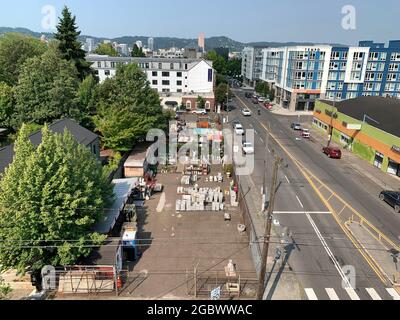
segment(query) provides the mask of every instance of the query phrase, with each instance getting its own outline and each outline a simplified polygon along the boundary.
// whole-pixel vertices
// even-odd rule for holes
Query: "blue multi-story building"
[[[302,46],[275,48],[268,48],[263,50],[263,66],[260,80],[265,81],[275,90],[276,102],[282,106],[293,111],[302,110],[314,110],[315,100],[321,98],[338,101],[364,96],[380,96],[400,98],[400,41],[390,41],[387,47],[382,43],[375,43],[371,41],[361,41],[358,47],[335,47],[327,45],[315,46]]]

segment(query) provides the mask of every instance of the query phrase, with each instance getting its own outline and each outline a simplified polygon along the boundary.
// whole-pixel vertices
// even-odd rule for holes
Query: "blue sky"
[[[400,0],[394,0],[229,0],[106,0],[0,0],[0,26],[17,27],[24,27],[37,31],[43,31],[41,24],[43,17],[42,6],[49,5],[55,6],[58,16],[64,4],[69,6],[75,15],[82,33],[102,37],[114,37],[126,35],[161,36],[171,36],[196,38],[200,32],[205,32],[206,37],[224,35],[243,42],[260,41],[294,41],[333,42],[347,44],[354,44],[363,39],[382,41],[400,38]],[[356,30],[344,30],[341,26],[343,5],[352,4],[356,10]]]

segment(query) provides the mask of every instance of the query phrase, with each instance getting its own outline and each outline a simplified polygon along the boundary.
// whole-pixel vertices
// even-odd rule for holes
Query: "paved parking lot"
[[[189,299],[187,278],[193,278],[194,270],[197,265],[198,275],[207,275],[212,274],[216,271],[224,275],[224,268],[231,258],[236,265],[237,269],[242,277],[257,278],[250,254],[247,235],[240,235],[237,226],[242,222],[239,209],[227,206],[224,211],[216,212],[175,212],[175,201],[181,197],[177,195],[177,187],[180,186],[181,174],[175,173],[158,175],[158,181],[165,186],[163,194],[155,194],[150,201],[146,202],[144,210],[138,214],[139,229],[138,238],[143,239],[141,248],[142,256],[137,263],[129,266],[130,272],[128,282],[121,294],[125,297],[140,298]],[[230,181],[225,178],[223,185],[217,182],[206,182],[203,176],[197,184],[201,187],[220,187],[224,190],[228,190]],[[224,212],[232,213],[232,221],[224,221]],[[216,175],[223,170],[217,166],[211,174]]]

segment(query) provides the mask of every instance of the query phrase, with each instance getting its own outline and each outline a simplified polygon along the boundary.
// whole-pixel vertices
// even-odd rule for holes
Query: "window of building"
[[[400,61],[400,54],[399,52],[395,52],[393,53],[392,53],[391,57],[391,61]]]
[[[178,94],[179,93],[182,93],[182,89],[177,89]]]
[[[171,91],[168,89],[162,89],[162,92],[164,93],[168,93]]]
[[[182,77],[182,72],[177,72],[177,77]]]
[[[168,80],[163,80],[162,83],[162,85],[170,85],[170,81]]]
[[[391,63],[389,66],[389,71],[398,71],[399,69],[399,64],[395,63]]]
[[[162,69],[162,63],[159,63],[158,65],[158,69]]]
[[[157,80],[153,80],[152,83],[154,85],[158,85],[158,81]]]
[[[174,64],[172,62],[170,65],[170,69],[173,70],[174,70]]]
[[[110,76],[110,70],[105,70],[105,76]]]
[[[340,137],[340,142],[345,145],[348,146],[350,146],[352,143],[352,138],[351,138],[348,136],[344,134],[341,134]]]
[[[182,85],[182,81],[178,80],[177,82],[177,86],[181,86]]]
[[[333,60],[339,59],[340,55],[340,52],[334,51],[333,53],[332,51],[331,58]]]
[[[370,52],[369,57],[370,60],[377,60],[378,58],[378,52]]]
[[[162,72],[162,77],[169,77],[170,75],[170,73],[168,72]]]
[[[378,152],[376,152],[374,162],[374,166],[380,169],[382,168],[383,163],[384,159],[384,155]]]
[[[157,71],[153,71],[152,74],[153,77],[157,77],[158,76],[158,72]]]
[[[188,68],[188,64],[185,64],[185,70],[189,69]]]
[[[387,76],[387,81],[396,81],[397,75],[393,73],[389,73]]]

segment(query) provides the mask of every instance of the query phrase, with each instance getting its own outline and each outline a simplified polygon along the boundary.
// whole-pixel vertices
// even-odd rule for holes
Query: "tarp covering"
[[[110,208],[105,209],[104,217],[101,221],[97,223],[95,227],[95,231],[102,234],[107,234],[111,231],[115,224],[130,195],[132,190],[139,184],[139,178],[131,178],[129,179],[121,179],[113,180],[114,188],[114,194],[115,200],[113,204]]]

